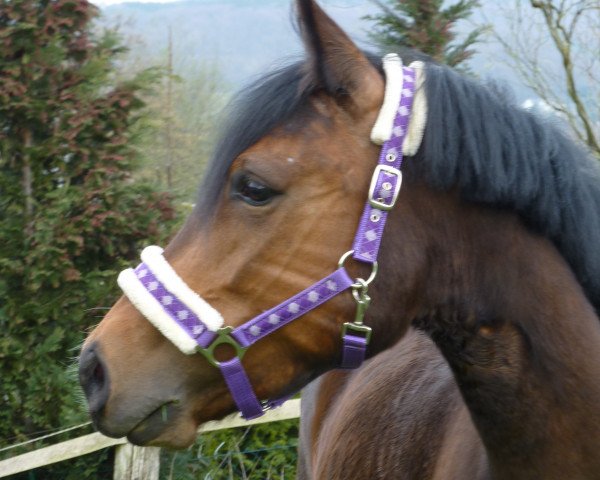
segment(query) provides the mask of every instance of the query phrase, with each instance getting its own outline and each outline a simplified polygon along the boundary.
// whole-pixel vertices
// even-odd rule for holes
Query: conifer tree
[[[458,40],[456,29],[457,22],[467,19],[472,15],[473,9],[479,6],[478,0],[462,0],[444,7],[444,0],[389,0],[385,2],[376,0],[375,3],[381,8],[381,13],[366,18],[375,22],[375,29],[369,36],[384,49],[394,48],[400,45],[405,47],[414,48],[430,56],[435,60],[453,67],[461,66],[465,71],[464,62],[475,53],[472,47],[481,40],[486,27],[480,27],[473,30],[463,40]]]

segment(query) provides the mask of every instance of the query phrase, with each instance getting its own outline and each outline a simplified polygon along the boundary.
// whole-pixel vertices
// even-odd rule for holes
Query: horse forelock
[[[433,188],[445,190],[458,187],[464,200],[515,211],[530,228],[552,240],[569,264],[596,310],[600,311],[600,209],[600,170],[595,160],[565,134],[566,126],[560,127],[527,111],[515,104],[508,92],[492,83],[486,85],[458,74],[449,68],[428,62],[425,85],[429,106],[426,130],[422,145],[414,160],[405,163],[406,174],[421,177]],[[310,81],[309,62],[300,61],[281,68],[260,78],[239,93],[229,105],[229,114],[200,190],[197,214],[210,220],[215,205],[225,186],[228,171],[235,158],[277,127],[310,108],[308,99],[319,88]],[[404,49],[401,54],[406,63],[416,59],[425,60],[422,55]],[[370,61],[381,73],[381,62],[378,56],[367,53]]]
[[[304,62],[296,62],[261,77],[235,95],[227,108],[227,117],[200,188],[197,213],[206,220],[211,218],[216,203],[225,186],[228,172],[233,162],[240,154],[294,115],[305,105],[314,88],[308,81]]]

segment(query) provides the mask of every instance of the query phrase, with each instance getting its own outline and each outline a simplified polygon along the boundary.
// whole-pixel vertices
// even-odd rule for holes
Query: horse
[[[240,410],[247,419],[262,413],[257,399],[283,399],[316,380],[304,393],[300,477],[318,479],[379,478],[428,479],[600,479],[600,326],[597,312],[600,306],[600,176],[597,164],[558,127],[517,107],[499,90],[464,77],[448,68],[426,60],[416,92],[426,101],[424,129],[404,152],[403,185],[397,168],[383,168],[377,161],[397,161],[369,139],[394,83],[384,78],[385,63],[359,49],[314,0],[297,0],[298,20],[307,58],[263,77],[238,96],[202,184],[195,209],[166,249],[141,255],[174,286],[208,321],[171,328],[166,322],[178,319],[149,294],[159,282],[140,285],[148,270],[143,264],[126,278],[138,287],[138,297],[123,279],[124,295],[89,335],[80,353],[80,379],[95,427],[108,436],[128,438],[134,444],[183,448],[193,443],[199,425]],[[366,201],[369,197],[367,222],[387,221],[376,263],[358,261],[349,250]],[[316,302],[315,309],[299,312],[300,301],[285,301],[286,312],[305,314],[275,330],[282,317],[267,309],[289,298]],[[368,342],[367,363],[355,372],[336,370],[360,357]],[[377,198],[378,175],[389,177]],[[349,337],[355,338],[357,355],[348,354]],[[179,300],[163,292],[163,306]],[[306,288],[323,277],[318,292]],[[405,64],[419,56],[403,53]],[[190,313],[178,311],[181,322]],[[388,205],[384,189],[394,198]]]

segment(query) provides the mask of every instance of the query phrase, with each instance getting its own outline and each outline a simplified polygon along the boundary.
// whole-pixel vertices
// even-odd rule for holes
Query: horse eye
[[[274,190],[261,182],[246,175],[241,175],[235,179],[234,177],[232,192],[234,197],[238,198],[250,205],[255,206],[263,206],[270,202],[278,193]]]

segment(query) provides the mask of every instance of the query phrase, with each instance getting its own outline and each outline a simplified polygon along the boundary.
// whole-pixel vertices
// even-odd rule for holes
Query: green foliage
[[[441,0],[388,0],[388,3],[376,2],[380,7],[383,13],[365,18],[375,22],[375,30],[370,35],[372,39],[384,49],[393,48],[400,45],[417,49],[427,54],[437,61],[455,67],[461,65],[476,52],[471,48],[480,41],[487,27],[479,27],[471,32],[461,41],[457,41],[457,34],[455,30],[456,23],[469,18],[473,14],[473,9],[480,6],[479,0],[461,0],[442,9],[445,2]]]
[[[298,419],[202,434],[194,445],[184,452],[171,452],[163,451],[161,459],[161,479],[194,480],[241,480],[245,479],[278,480],[294,479],[296,474],[298,435]]]
[[[126,82],[115,82],[115,63],[122,50],[115,32],[105,32],[96,37],[88,33],[97,9],[85,0],[0,0],[0,331],[0,437],[2,446],[24,440],[42,430],[68,426],[87,419],[76,395],[75,379],[65,372],[84,336],[84,330],[95,321],[97,308],[112,304],[117,294],[114,279],[117,271],[137,257],[141,244],[164,239],[170,231],[174,214],[170,199],[149,186],[132,180],[137,126],[143,116],[142,93],[154,75],[148,70]],[[64,474],[47,472],[43,478],[71,478]]]

